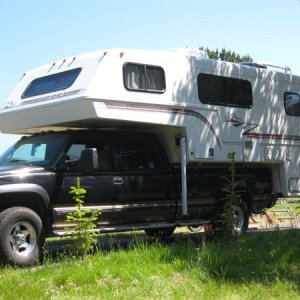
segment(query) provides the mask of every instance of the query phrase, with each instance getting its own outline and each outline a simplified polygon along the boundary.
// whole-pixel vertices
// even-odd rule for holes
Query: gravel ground
[[[268,230],[287,229],[300,229],[300,217],[298,216],[292,219],[286,220],[280,220],[277,215],[277,217],[271,213],[268,213],[268,216],[264,215],[256,215],[252,218],[250,218],[249,223],[249,231],[260,230]]]

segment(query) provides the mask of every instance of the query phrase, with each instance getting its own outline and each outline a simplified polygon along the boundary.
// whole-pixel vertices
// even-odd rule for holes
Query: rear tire
[[[35,265],[42,260],[42,249],[45,239],[42,222],[39,216],[33,211],[25,207],[14,207],[7,209],[0,213],[0,263],[15,266],[30,266]]]
[[[202,225],[198,225],[200,226],[194,225],[192,226],[188,226],[189,231],[194,232],[199,232],[205,227]]]
[[[246,232],[248,228],[249,220],[249,214],[248,209],[243,200],[240,205],[234,205],[232,206],[234,218],[233,235],[240,235]]]
[[[153,238],[164,238],[168,237],[172,235],[176,228],[176,226],[171,226],[173,227],[159,228],[155,228],[145,229],[146,234]]]
[[[236,204],[232,206],[233,212],[233,226],[232,230],[231,235],[236,236],[241,235],[247,231],[249,222],[249,215],[248,208],[244,201],[240,201],[242,202],[238,205]],[[220,220],[216,222],[215,227],[215,233],[217,234],[224,235],[225,226],[224,221],[225,220]]]

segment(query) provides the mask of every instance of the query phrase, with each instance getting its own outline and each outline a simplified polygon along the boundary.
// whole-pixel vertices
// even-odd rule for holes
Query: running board
[[[176,222],[175,225],[179,227],[184,226],[202,225],[209,224],[213,221],[209,220],[202,220],[194,219],[192,220],[181,220]]]
[[[161,223],[145,224],[131,225],[125,226],[105,227],[89,230],[90,232],[103,233],[121,232],[128,231],[133,231],[149,229],[163,228],[176,227],[189,226],[198,225],[202,225],[211,223],[212,222],[208,220],[204,220],[195,219],[191,220],[180,220],[170,223]],[[52,234],[59,236],[68,236],[74,234],[75,232],[63,230],[53,230]]]

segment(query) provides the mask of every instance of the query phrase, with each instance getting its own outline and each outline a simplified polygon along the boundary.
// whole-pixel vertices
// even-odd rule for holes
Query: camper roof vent
[[[239,64],[251,67],[266,69],[268,69],[268,67],[281,70],[282,71],[286,74],[292,74],[291,68],[287,66],[283,67],[270,64],[262,64],[251,62],[240,62]]]
[[[292,74],[291,68],[287,66],[285,66],[283,67],[270,64],[263,64],[266,66],[271,68],[278,69],[282,71],[284,71],[285,74]]]
[[[258,68],[267,69],[267,66],[266,65],[253,62],[240,62],[239,64],[251,67]]]

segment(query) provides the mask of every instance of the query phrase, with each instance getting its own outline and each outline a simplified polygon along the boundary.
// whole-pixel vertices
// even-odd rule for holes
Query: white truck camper
[[[76,56],[57,61],[23,74],[0,112],[0,129],[2,133],[19,134],[32,134],[44,131],[59,131],[69,129],[121,129],[152,132],[158,135],[172,164],[182,163],[182,180],[186,181],[185,168],[186,164],[193,164],[215,166],[228,162],[227,153],[234,151],[236,155],[236,161],[246,168],[255,165],[264,165],[271,169],[274,194],[287,196],[292,195],[300,195],[300,127],[299,123],[300,109],[300,77],[294,76],[288,68],[275,71],[263,65],[254,64],[232,63],[209,59],[206,53],[200,50],[180,49],[165,51],[150,51],[126,49],[111,49]],[[186,187],[183,183],[183,214],[186,214]]]
[[[178,49],[167,51],[152,51],[111,49],[75,56],[52,63],[23,74],[0,112],[0,132],[25,135],[0,157],[0,263],[21,266],[31,266],[42,260],[44,240],[49,236],[70,234],[65,228],[72,226],[65,217],[76,208],[69,192],[79,177],[82,184],[88,191],[85,198],[85,207],[102,212],[96,223],[95,232],[114,232],[134,230],[143,230],[152,237],[168,237],[179,226],[196,226],[209,225],[204,228],[219,231],[224,229],[222,218],[226,201],[226,192],[229,161],[227,153],[236,152],[236,176],[240,198],[232,207],[234,216],[234,232],[241,233],[247,230],[250,215],[262,212],[266,208],[272,207],[278,197],[300,195],[300,77],[293,76],[288,68],[274,70],[274,66],[269,66],[252,63],[232,63],[209,59],[204,51],[185,49]]]

